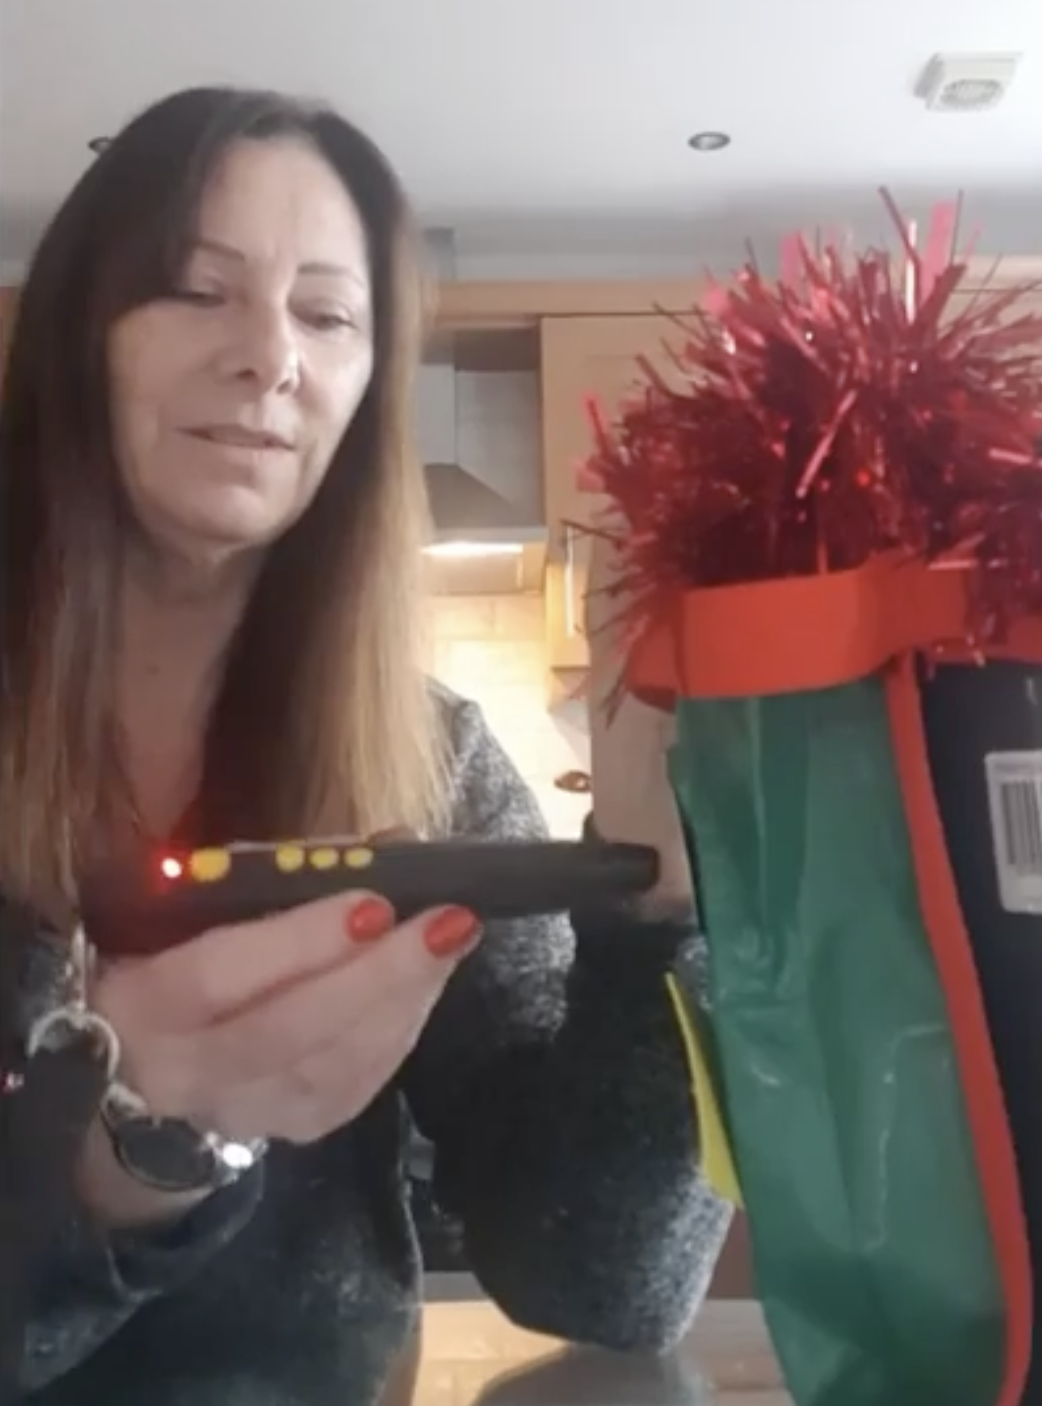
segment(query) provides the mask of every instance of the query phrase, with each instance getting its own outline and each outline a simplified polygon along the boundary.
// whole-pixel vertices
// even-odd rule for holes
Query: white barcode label
[[[1042,914],[1042,751],[988,753],[985,759],[992,836],[1001,906],[1009,913]]]

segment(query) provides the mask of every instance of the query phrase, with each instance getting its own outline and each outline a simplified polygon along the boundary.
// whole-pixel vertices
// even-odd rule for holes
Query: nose
[[[290,393],[299,385],[301,370],[300,347],[296,328],[289,312],[275,305],[265,305],[241,309],[226,345],[223,372],[237,380],[249,382],[258,393]]]

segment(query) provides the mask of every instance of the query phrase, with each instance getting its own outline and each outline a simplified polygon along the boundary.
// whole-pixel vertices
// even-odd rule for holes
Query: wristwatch
[[[172,1194],[219,1190],[236,1182],[263,1159],[268,1145],[266,1140],[235,1141],[199,1129],[187,1120],[154,1117],[142,1098],[117,1080],[110,1085],[102,1104],[101,1116],[120,1166],[136,1181],[149,1189]]]
[[[86,1034],[92,1038],[106,1067],[107,1086],[100,1105],[100,1116],[119,1164],[133,1179],[153,1190],[174,1194],[218,1190],[235,1182],[259,1163],[268,1148],[266,1140],[237,1141],[199,1130],[188,1121],[155,1117],[144,1099],[120,1080],[121,1044],[118,1034],[104,1018],[89,1008],[88,996],[95,955],[80,924],[70,937],[68,963],[63,975],[61,999],[35,1021],[28,1034],[27,1053],[30,1058],[42,1050],[64,1048],[70,1037]]]

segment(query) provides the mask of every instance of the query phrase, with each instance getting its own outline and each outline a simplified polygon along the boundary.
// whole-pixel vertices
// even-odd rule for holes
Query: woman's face
[[[260,547],[283,534],[307,509],[369,384],[373,361],[372,304],[365,236],[360,214],[334,170],[303,141],[247,141],[229,148],[201,202],[197,239],[173,296],[139,307],[112,328],[108,356],[117,460],[135,513],[153,543],[185,555],[213,556]]]

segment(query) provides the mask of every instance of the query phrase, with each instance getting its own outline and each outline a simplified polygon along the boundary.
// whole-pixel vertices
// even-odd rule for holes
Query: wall
[[[433,602],[434,674],[449,687],[482,705],[489,723],[535,792],[553,833],[562,838],[576,838],[589,805],[588,797],[562,793],[554,788],[554,778],[568,769],[588,770],[590,751],[581,725],[584,711],[580,703],[551,711],[547,706],[547,682],[542,601],[536,596],[447,597]]]

